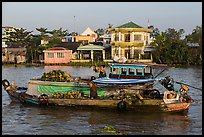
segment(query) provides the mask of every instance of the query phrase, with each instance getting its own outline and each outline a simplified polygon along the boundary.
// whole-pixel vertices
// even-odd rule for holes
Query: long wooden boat
[[[84,85],[82,86],[74,86],[79,89],[75,91],[66,91],[62,92],[62,91],[54,93],[50,91],[46,94],[41,92],[42,88],[50,87],[49,89],[54,88],[52,87],[58,88],[65,87],[63,89],[70,88],[70,83],[60,82],[56,82],[40,81],[38,80],[29,82],[28,87],[17,87],[14,82],[10,83],[7,79],[2,81],[4,88],[11,98],[19,101],[24,104],[31,104],[39,106],[60,106],[75,107],[103,109],[118,110],[135,111],[150,112],[148,111],[161,112],[186,112],[189,108],[193,102],[193,100],[187,93],[188,89],[185,85],[178,91],[172,91],[166,90],[163,95],[157,90],[151,87],[147,87],[139,85],[122,88],[115,88],[119,86],[112,87],[114,86],[104,88],[98,91],[98,98],[94,99],[90,98],[90,88]]]
[[[176,112],[180,112],[187,111],[193,102],[193,99],[187,94],[188,88],[187,86],[183,86],[177,91],[174,90],[173,86],[170,81],[169,77],[161,78],[155,78],[160,74],[153,76],[152,72],[152,68],[157,67],[159,66],[154,64],[142,64],[110,63],[110,72],[109,77],[101,78],[97,78],[91,81],[95,85],[95,89],[97,92],[97,98],[93,98],[90,96],[92,89],[89,79],[74,78],[67,81],[62,82],[46,81],[50,78],[52,79],[58,76],[59,80],[65,79],[62,74],[68,79],[69,75],[63,72],[59,71],[52,71],[47,74],[45,72],[41,79],[31,79],[28,83],[28,87],[22,87],[16,86],[13,80],[11,83],[6,79],[2,81],[4,88],[12,100],[16,100],[24,104],[31,104],[41,106],[72,106],[86,108],[100,108],[121,110],[136,111],[143,111]],[[159,81],[167,89],[163,94],[152,86],[155,81]],[[166,66],[160,66],[158,67],[169,68]]]

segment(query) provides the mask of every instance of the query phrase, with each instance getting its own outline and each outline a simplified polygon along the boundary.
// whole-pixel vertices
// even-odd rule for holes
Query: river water
[[[106,132],[102,129],[109,127],[114,128],[117,132],[117,134],[134,135],[202,135],[202,91],[189,87],[189,94],[194,100],[194,102],[187,113],[183,114],[155,113],[144,113],[124,112],[84,109],[79,109],[68,107],[45,107],[27,106],[12,102],[7,93],[4,91],[2,85],[2,134],[5,135],[112,135],[116,132]],[[73,76],[90,78],[90,76],[97,76],[98,74],[92,71],[92,69],[88,67],[56,66],[42,66],[38,67],[14,66],[2,66],[2,80],[6,79],[10,81],[14,80],[18,86],[26,86],[28,81],[32,78],[39,77],[45,72],[48,72],[53,69],[60,69],[69,73]],[[190,67],[186,68],[176,68],[166,71],[159,76],[171,76],[174,80],[179,81],[183,80],[183,82],[198,88],[202,88],[202,67]],[[106,68],[107,74],[110,68]]]

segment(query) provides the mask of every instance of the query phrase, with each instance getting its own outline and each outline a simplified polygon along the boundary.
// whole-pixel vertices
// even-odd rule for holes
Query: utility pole
[[[147,23],[147,28],[149,28],[149,17]]]
[[[74,32],[76,33],[75,27],[76,23],[75,18],[77,16],[74,16]]]

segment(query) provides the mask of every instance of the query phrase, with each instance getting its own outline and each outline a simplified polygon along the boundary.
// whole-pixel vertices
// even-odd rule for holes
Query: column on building
[[[102,55],[104,61],[105,59],[105,50],[102,50]]]
[[[81,61],[82,57],[82,51],[79,51],[79,58]]]
[[[119,45],[118,50],[118,56],[120,59],[121,55],[121,47]]]
[[[139,53],[139,61],[141,58],[141,53]]]
[[[134,42],[134,32],[132,32],[132,42]]]
[[[151,55],[151,63],[153,61],[153,57],[151,52],[150,57]]]
[[[121,42],[121,32],[119,32],[119,42]]]
[[[93,50],[91,50],[91,61],[93,61]]]
[[[115,47],[112,47],[111,50],[112,50],[111,55],[112,53],[111,57],[112,57],[116,56],[115,49]]]
[[[134,56],[134,46],[132,46],[131,49],[131,57],[133,60]]]

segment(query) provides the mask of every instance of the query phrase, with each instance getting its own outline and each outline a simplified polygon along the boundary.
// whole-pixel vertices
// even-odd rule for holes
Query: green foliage
[[[197,27],[193,30],[192,34],[187,35],[186,37],[186,41],[189,43],[198,43],[199,47],[193,47],[189,48],[189,64],[194,64],[201,65],[202,63],[202,25],[200,26],[195,26]]]
[[[101,28],[97,28],[99,29],[95,30],[95,34],[96,32],[98,36],[104,35],[105,34],[105,30]]]
[[[193,33],[187,36],[186,36],[185,40],[183,37],[185,37],[183,35],[185,31],[182,29],[181,29],[178,31],[174,29],[168,28],[165,32],[161,32],[160,35],[156,35],[154,41],[150,44],[157,50],[153,51],[153,61],[157,63],[162,63],[172,65],[178,64],[183,65],[198,65],[202,64],[202,26],[200,27],[196,27],[196,29],[194,29]],[[199,45],[201,46],[192,48],[193,47],[189,47],[187,43],[190,43],[199,43]]]
[[[39,31],[41,36],[45,36],[46,33],[48,33],[47,28],[41,28],[43,27],[39,28],[36,28],[37,31]]]
[[[30,40],[32,36],[32,31],[27,31],[26,29],[22,28],[19,29],[15,28],[14,31],[6,31],[6,35],[8,35],[8,36],[6,44],[9,45],[24,44],[30,44]]]

